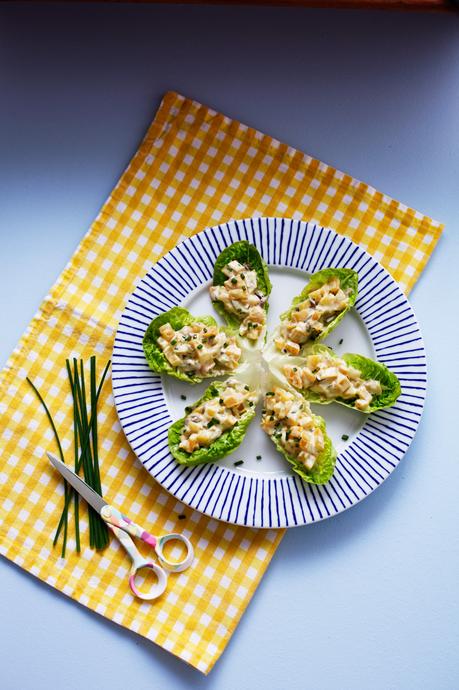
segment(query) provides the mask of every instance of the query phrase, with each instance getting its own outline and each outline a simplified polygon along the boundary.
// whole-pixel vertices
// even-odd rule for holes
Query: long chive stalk
[[[41,403],[45,411],[53,431],[58,448],[61,461],[65,464],[65,461],[61,443],[53,418],[42,396],[34,384],[29,377],[25,378],[34,391]],[[67,511],[64,521],[64,530],[62,550],[62,557],[65,557],[68,528],[68,513]],[[66,503],[70,492],[70,488],[67,482],[64,481],[64,491],[65,501]]]
[[[90,393],[91,415],[90,424],[92,439],[93,461],[93,469],[94,483],[93,488],[102,496],[102,491],[99,466],[98,447],[98,429],[97,406],[96,361],[95,356],[90,357]],[[97,549],[105,548],[109,542],[109,535],[106,523],[97,514]]]
[[[76,550],[79,554],[81,550],[80,538],[79,517],[79,495],[77,491],[73,491],[74,497],[74,514],[75,532]],[[76,410],[74,406],[74,466],[75,472],[77,472],[79,456],[79,438],[76,414]]]

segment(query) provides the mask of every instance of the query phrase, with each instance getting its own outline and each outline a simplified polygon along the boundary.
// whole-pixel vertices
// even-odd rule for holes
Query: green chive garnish
[[[342,438],[343,441],[347,441],[349,439],[349,435],[345,434],[343,434],[341,438]]]
[[[186,396],[182,394],[181,396],[180,396],[182,400],[186,400]]]
[[[234,461],[234,466],[238,466],[242,465],[244,461],[243,460],[239,460],[235,462]]]

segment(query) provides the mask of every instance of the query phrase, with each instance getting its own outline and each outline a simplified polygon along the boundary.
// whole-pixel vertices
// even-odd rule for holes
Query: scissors
[[[167,572],[182,572],[192,564],[194,556],[192,544],[185,536],[178,533],[172,533],[157,538],[133,522],[114,507],[110,505],[74,472],[56,457],[48,452],[48,457],[53,466],[57,469],[64,478],[102,518],[118,539],[132,560],[132,565],[129,575],[129,586],[135,596],[143,600],[152,600],[158,598],[165,591],[167,583]],[[169,561],[165,556],[163,550],[165,544],[170,541],[176,541],[182,543],[185,547],[187,552],[183,560],[176,562]],[[156,575],[157,581],[148,592],[143,592],[138,589],[135,583],[135,579],[141,569],[149,569]],[[154,549],[160,565],[155,564],[150,560],[143,558],[129,535],[139,538]]]

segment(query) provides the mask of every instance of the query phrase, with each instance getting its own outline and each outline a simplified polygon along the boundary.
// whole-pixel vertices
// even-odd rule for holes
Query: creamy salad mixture
[[[298,355],[303,345],[310,340],[316,339],[333,319],[349,306],[349,290],[344,291],[341,287],[339,278],[335,276],[319,288],[311,292],[304,301],[297,305],[286,320],[281,323],[279,338],[275,339],[276,348],[286,354]]]
[[[210,286],[210,294],[212,301],[218,301],[222,303],[227,311],[236,315],[241,322],[239,330],[240,335],[254,341],[258,339],[264,331],[266,320],[266,313],[264,307],[267,298],[257,287],[257,276],[256,272],[243,265],[236,260],[232,260],[221,270],[227,278],[223,285]]]
[[[250,388],[234,378],[230,378],[225,383],[225,387],[218,397],[210,399],[192,410],[185,419],[179,447],[190,453],[202,447],[208,447],[225,432],[232,429],[246,412],[255,405],[258,396]]]
[[[307,355],[304,366],[299,367],[288,365],[283,366],[283,371],[290,384],[298,389],[309,389],[327,399],[341,398],[345,400],[352,401],[355,408],[362,411],[368,410],[374,396],[381,394],[382,388],[379,381],[362,379],[360,371],[346,363],[343,359],[330,356],[325,353]]]
[[[324,448],[324,435],[321,429],[316,425],[310,409],[309,404],[296,395],[277,386],[273,391],[266,393],[261,426],[266,433],[278,440],[287,454],[295,458],[304,465],[306,469],[311,470],[315,464],[318,456]]]
[[[208,326],[200,322],[187,325],[176,331],[169,323],[162,325],[159,330],[160,334],[157,342],[169,363],[174,367],[188,374],[207,376],[211,373],[215,375],[234,370],[238,365],[241,355],[241,350],[234,336],[230,336],[215,326]]]

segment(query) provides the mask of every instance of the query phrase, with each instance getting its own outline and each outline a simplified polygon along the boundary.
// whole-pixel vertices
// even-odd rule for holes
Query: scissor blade
[[[89,504],[99,513],[104,506],[108,503],[89,486],[74,472],[66,465],[63,463],[55,456],[49,452],[47,452],[48,457],[53,466],[58,470],[63,477],[85,500]]]

